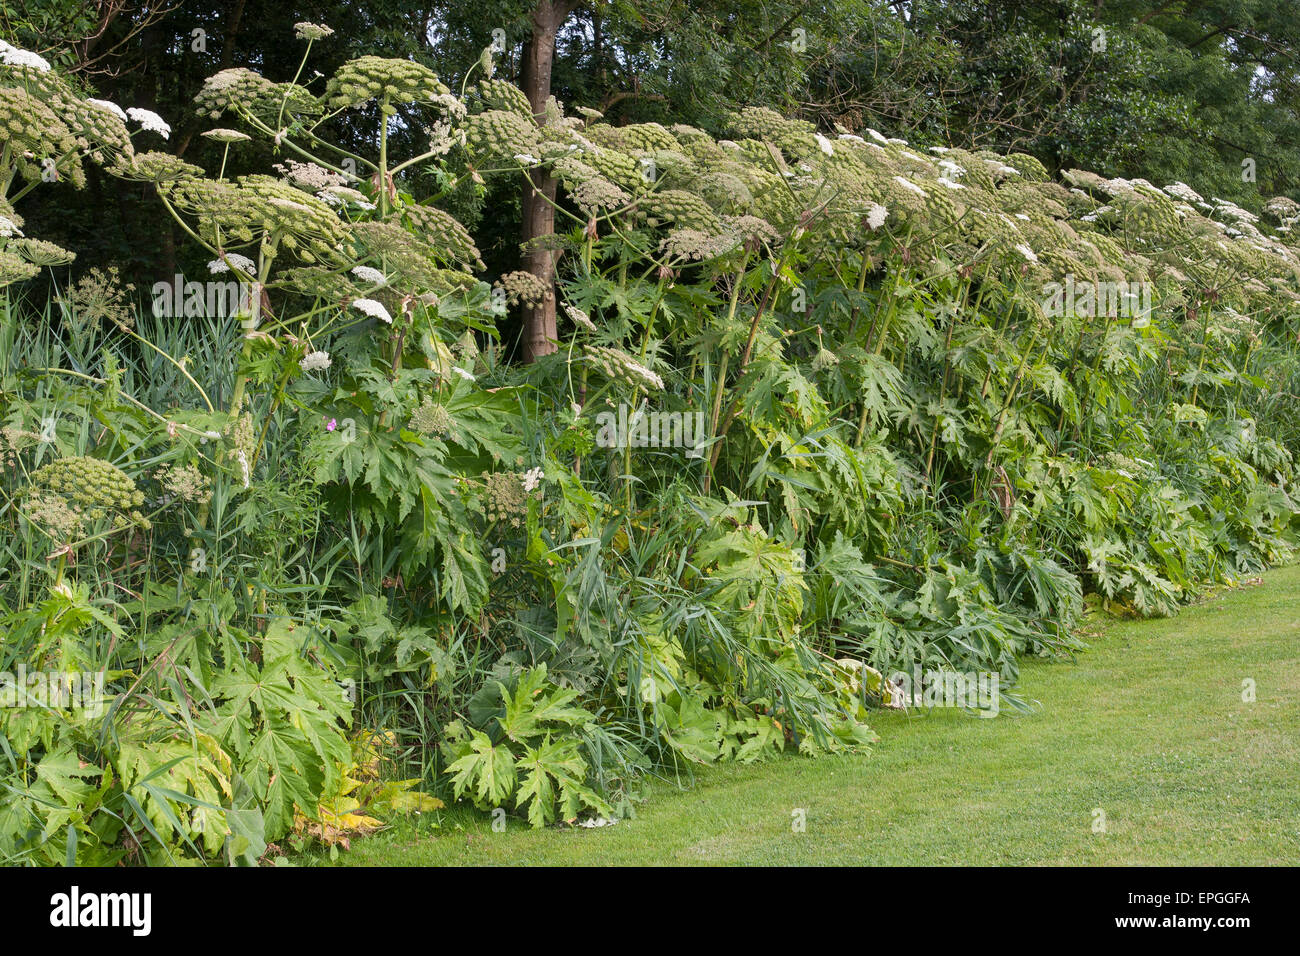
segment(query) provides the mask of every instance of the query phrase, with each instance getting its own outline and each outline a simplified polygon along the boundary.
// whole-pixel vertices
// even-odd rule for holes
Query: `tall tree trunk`
[[[246,0],[232,0],[230,12],[227,17],[227,28],[222,39],[222,51],[219,65],[222,70],[230,68],[233,64],[235,49],[240,31]]]
[[[525,48],[522,69],[522,86],[535,116],[541,121],[550,92],[556,39],[559,29],[581,0],[539,0],[531,14],[533,32]],[[554,234],[554,203],[557,189],[556,180],[547,173],[533,172],[535,187],[525,180],[522,213],[521,239],[525,246],[523,268],[553,287],[558,251],[539,247],[533,240]],[[553,293],[540,306],[524,306],[523,357],[528,363],[557,349],[556,299]]]

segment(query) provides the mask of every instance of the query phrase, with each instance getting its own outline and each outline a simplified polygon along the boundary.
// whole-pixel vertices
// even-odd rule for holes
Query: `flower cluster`
[[[471,89],[470,94],[472,98],[482,103],[486,109],[511,112],[531,120],[533,115],[531,106],[525,94],[512,84],[504,80],[488,79],[481,82]]]
[[[248,106],[269,98],[274,94],[275,84],[254,71],[244,68],[233,68],[218,72],[206,80],[194,100],[198,114],[216,120],[226,111],[238,112],[239,107]]]
[[[114,266],[105,271],[94,267],[66,290],[60,300],[65,318],[72,330],[74,339],[79,339],[87,333],[97,330],[106,323],[125,329],[134,328],[135,316],[131,301],[134,286],[130,283],[122,284],[118,269]]]
[[[226,128],[215,128],[203,132],[201,135],[209,140],[226,145],[230,145],[239,142],[251,141],[251,137],[247,134],[239,131]]]
[[[212,493],[209,479],[193,464],[184,465],[164,465],[155,475],[164,491],[168,501],[179,501],[191,504],[203,504],[209,501]]]
[[[623,351],[610,347],[589,345],[584,347],[584,352],[589,362],[603,371],[608,377],[648,391],[664,391],[664,382],[660,376]]]
[[[364,56],[344,63],[328,82],[324,98],[330,108],[336,110],[356,106],[371,100],[382,100],[392,103],[425,102],[450,95],[450,91],[429,68],[409,60],[368,56]]]
[[[482,500],[486,518],[492,522],[504,522],[515,528],[520,527],[527,514],[527,505],[530,497],[540,499],[541,491],[534,491],[540,481],[540,476],[524,476],[511,472],[484,473],[480,476],[483,480]],[[529,484],[524,484],[527,477]]]
[[[43,160],[65,157],[54,168],[59,178],[66,177],[79,189],[85,181],[77,140],[67,125],[45,101],[22,86],[0,86],[0,136],[7,140],[6,154],[24,180],[38,182],[48,175],[49,168]]]
[[[41,530],[54,541],[65,544],[80,536],[82,528],[86,525],[87,517],[81,511],[70,505],[66,499],[60,495],[32,489],[23,505],[23,511],[30,524]]]
[[[222,257],[208,262],[207,266],[210,274],[222,274],[230,272],[232,267],[247,275],[256,275],[256,264],[249,258],[241,254],[230,252],[224,252]]]
[[[404,220],[429,247],[432,254],[444,261],[457,263],[470,268],[481,270],[485,267],[478,249],[467,229],[449,213],[431,206],[421,205],[408,205],[395,212],[394,217]]]
[[[0,63],[10,67],[28,69],[40,72],[45,72],[51,69],[49,62],[34,52],[28,51],[15,47],[0,39]]]
[[[818,351],[811,362],[811,366],[814,372],[819,372],[835,368],[839,363],[839,358],[832,352],[823,347],[819,347]]]
[[[0,287],[28,280],[39,274],[39,268],[21,258],[15,254],[4,250],[0,250]]]
[[[682,227],[695,229],[716,234],[721,231],[721,221],[704,199],[698,195],[682,190],[667,190],[648,194],[637,204],[650,218],[651,225],[670,222]]]
[[[515,162],[514,157],[521,155],[535,156],[540,150],[541,141],[539,131],[532,119],[511,111],[501,110],[488,110],[468,117],[465,121],[466,147],[476,162]]]
[[[353,188],[345,186],[328,186],[317,193],[317,197],[331,206],[341,207],[350,205],[354,205],[365,211],[374,210],[375,206],[367,200],[364,194]]]
[[[123,179],[157,184],[170,183],[202,176],[204,171],[195,165],[187,163],[170,154],[154,151],[133,155],[113,167],[112,172]]]
[[[165,139],[170,136],[171,128],[157,113],[146,109],[138,108],[130,108],[126,110],[128,117],[136,122],[145,130],[157,133]]]
[[[596,332],[597,328],[587,312],[567,302],[562,304],[566,313],[573,322],[580,327],[591,332]]]
[[[468,273],[444,269],[440,254],[450,257],[448,248],[434,246],[391,220],[383,222],[360,222],[348,226],[352,261],[380,263],[389,279],[389,285],[415,295],[438,294],[464,287],[471,278]],[[461,250],[461,254],[468,254],[470,250]]]
[[[312,41],[322,40],[334,34],[334,30],[327,26],[304,21],[296,23],[294,27],[296,39]]]
[[[322,371],[330,368],[332,362],[331,357],[328,352],[317,350],[305,354],[299,362],[300,369],[304,372]]]
[[[344,185],[348,180],[345,176],[327,169],[314,163],[288,160],[282,164],[276,164],[274,168],[292,184],[312,193],[331,187]]]
[[[541,305],[553,295],[551,284],[527,271],[515,271],[503,275],[499,281],[499,286],[505,293],[507,301],[512,305],[524,305],[528,307],[537,307]]]
[[[660,244],[660,248],[674,260],[699,261],[716,259],[735,249],[738,243],[736,237],[725,233],[713,234],[698,229],[684,228],[670,231]]]
[[[0,430],[0,468],[12,468],[16,466],[19,453],[41,439],[39,434],[14,425],[1,425]]]
[[[446,437],[452,434],[453,428],[453,421],[445,407],[426,400],[412,413],[408,426],[411,430],[421,434],[439,437]]]
[[[258,241],[268,236],[276,236],[280,245],[305,263],[334,263],[340,260],[341,248],[346,236],[344,225],[327,203],[274,177],[253,174],[232,182],[189,177],[160,184],[160,193],[176,207],[199,218],[200,232],[216,246],[229,236],[242,242]]]
[[[51,242],[30,238],[19,238],[8,243],[7,251],[14,252],[37,267],[49,267],[67,265],[75,260],[76,254]]]
[[[393,318],[384,305],[376,300],[367,298],[359,298],[350,303],[353,307],[367,315],[388,324],[392,324]]]
[[[573,161],[563,167],[562,178],[568,188],[571,200],[589,217],[607,211],[624,207],[630,200],[630,196],[621,188],[584,164]],[[586,175],[573,176],[574,172],[588,173]],[[563,173],[570,173],[565,178]]]
[[[117,467],[104,460],[87,456],[58,459],[40,467],[31,475],[31,487],[45,505],[52,505],[51,495],[61,497],[64,505],[78,520],[73,523],[73,531],[82,521],[93,522],[108,518],[115,530],[135,526],[146,530],[152,525],[139,510],[146,499],[133,480]],[[66,528],[70,516],[60,515],[59,522]]]

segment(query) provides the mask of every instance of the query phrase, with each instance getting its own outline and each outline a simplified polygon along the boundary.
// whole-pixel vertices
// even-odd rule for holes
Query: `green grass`
[[[1300,861],[1300,566],[1269,572],[1261,585],[1218,592],[1173,619],[1111,623],[1074,663],[1026,662],[1017,692],[1040,702],[1031,714],[979,719],[948,709],[922,715],[880,714],[872,723],[882,739],[871,755],[813,760],[793,757],[758,765],[706,768],[690,786],[655,780],[636,818],[606,829],[533,831],[512,818],[505,833],[494,833],[484,815],[459,809],[425,816],[356,842],[338,861],[346,865],[607,864],[1295,864]],[[806,810],[806,832],[792,833],[792,809]],[[1243,680],[1255,680],[1257,701],[1243,702]],[[1105,811],[1105,833],[1094,832],[1094,807]]]

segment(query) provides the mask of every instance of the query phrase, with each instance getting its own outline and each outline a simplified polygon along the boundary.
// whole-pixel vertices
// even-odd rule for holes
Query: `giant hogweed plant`
[[[0,128],[5,136],[0,151],[0,289],[33,277],[42,269],[68,265],[76,255],[50,242],[23,234],[24,220],[19,211],[29,196],[53,193],[61,185],[85,188],[87,162],[119,172],[129,169],[137,160],[133,136],[169,136],[170,128],[156,113],[136,107],[126,112],[111,102],[84,95],[50,66],[44,58],[0,41]],[[138,124],[139,130],[133,134],[127,124]]]
[[[277,586],[292,590],[292,581],[271,579],[232,538],[262,539],[246,517],[225,520],[223,490],[193,464],[183,431],[172,436],[139,405],[114,392],[126,377],[121,366],[104,385],[68,384],[63,376],[37,377],[6,364],[0,385],[5,397],[0,514],[5,530],[0,581],[0,669],[5,673],[98,676],[99,707],[71,710],[32,695],[6,703],[2,728],[6,749],[0,855],[28,863],[173,863],[186,858],[256,862],[270,842],[293,832],[336,836],[341,825],[369,823],[347,816],[353,761],[341,728],[351,715],[350,697],[339,685],[324,631],[264,597]],[[212,503],[219,535],[210,552],[177,549],[203,506]],[[5,316],[6,358],[32,359],[44,344]],[[371,810],[394,812],[428,804],[399,786],[371,795]],[[6,695],[22,694],[18,685],[6,685]]]
[[[350,504],[365,529],[378,532],[380,560],[393,544],[382,536],[404,530],[402,568],[408,578],[440,556],[441,595],[453,608],[469,612],[483,600],[485,557],[470,546],[468,519],[450,463],[475,474],[502,463],[519,465],[518,437],[510,438],[511,395],[470,388],[474,328],[490,335],[494,311],[485,286],[468,271],[482,264],[472,238],[452,216],[398,188],[404,170],[437,161],[466,135],[457,125],[466,107],[431,71],[413,63],[364,56],[342,66],[317,95],[297,83],[275,84],[246,69],[227,70],[209,79],[197,97],[198,112],[214,120],[227,115],[301,159],[283,164],[284,179],[264,176],[211,180],[176,167],[159,184],[159,197],[185,229],[213,254],[213,270],[229,269],[259,292],[251,297],[240,369],[226,413],[244,415],[248,382],[266,391],[258,399],[272,412],[287,403],[300,412],[305,433],[317,432],[308,450],[318,483],[365,491]],[[326,123],[374,115],[377,156],[360,156],[332,145],[321,134]],[[389,132],[400,113],[401,122],[427,124],[430,139],[426,151],[400,160],[389,153]],[[308,373],[323,373],[334,361],[320,344],[341,339],[347,361],[333,390]],[[265,428],[256,445],[240,454],[245,472],[255,468]],[[325,28],[303,24],[298,34],[309,43],[328,35]],[[218,128],[211,135],[233,144],[249,134]]]
[[[893,143],[872,143],[844,134],[834,143],[806,128],[794,156],[802,169],[835,162],[836,151],[870,153],[869,171],[858,170],[859,209],[868,208],[859,236],[898,214],[901,258],[903,267],[926,255],[918,276],[897,268],[865,325],[856,304],[845,307],[845,270],[839,265],[832,280],[838,288],[814,297],[824,309],[850,313],[838,353],[825,349],[825,323],[807,329],[813,371],[833,371],[832,386],[862,340],[873,363],[857,400],[857,445],[867,423],[888,415],[896,432],[925,450],[916,457],[937,504],[954,486],[965,485],[978,509],[991,497],[1006,521],[1018,495],[1009,462],[1041,457],[1040,447],[1059,450],[1063,441],[1097,447],[1099,425],[1110,426],[1131,413],[1136,392],[1130,383],[1156,364],[1162,346],[1170,368],[1170,330],[1158,326],[1142,332],[1107,315],[1069,314],[1049,319],[1033,290],[1064,276],[1161,279],[1166,307],[1194,318],[1199,305],[1204,326],[1190,343],[1195,362],[1178,376],[1191,389],[1185,400],[1161,408],[1177,417],[1207,397],[1205,385],[1240,384],[1234,361],[1250,362],[1258,332],[1238,348],[1242,332],[1258,325],[1240,307],[1278,321],[1293,321],[1296,254],[1283,242],[1251,226],[1243,211],[1219,204],[1232,226],[1172,200],[1189,192],[1178,183],[1167,194],[1142,182],[1098,181],[1114,201],[1109,208],[1049,182],[1027,157],[1011,158],[1020,164],[944,150],[936,163]],[[1107,578],[1101,590],[1115,598],[1128,588],[1139,609],[1165,609],[1196,580],[1170,548],[1165,569],[1175,581],[1149,590],[1141,582],[1160,571],[1140,565]],[[765,117],[775,126],[768,139],[799,142],[787,122]],[[1284,467],[1270,476],[1285,488],[1290,479],[1289,455],[1266,457]],[[1290,509],[1264,520],[1273,537],[1286,528]],[[830,171],[801,203],[807,219]],[[715,153],[697,173],[702,184],[723,159]],[[745,467],[771,459],[766,447],[744,456]],[[1243,275],[1263,272],[1273,279],[1237,284]],[[1238,323],[1238,335],[1222,336],[1224,321]],[[725,451],[747,451],[743,443],[729,440]],[[801,277],[806,284],[818,278],[816,266]],[[1158,256],[1131,251],[1156,244]],[[923,180],[899,171],[931,170]],[[936,457],[940,435],[950,454]],[[748,471],[748,481],[764,473],[762,467]],[[887,162],[891,146],[901,163]],[[1233,305],[1214,306],[1231,294]],[[1200,288],[1174,262],[1199,279]],[[1215,377],[1214,363],[1228,371]]]
[[[232,601],[230,577],[215,567],[231,536],[228,518],[240,490],[253,499],[260,455],[291,375],[330,365],[326,352],[307,352],[312,336],[329,334],[317,319],[321,297],[334,304],[332,320],[346,326],[345,313],[392,318],[382,302],[321,285],[349,269],[364,291],[391,286],[451,289],[464,278],[439,276],[444,263],[476,252],[462,229],[430,212],[450,232],[447,244],[417,243],[397,225],[375,221],[370,231],[348,232],[349,221],[324,201],[279,179],[206,180],[199,169],[162,154],[135,155],[113,103],[78,100],[47,64],[6,51],[6,73],[22,82],[4,88],[12,136],[4,151],[6,189],[20,173],[29,183],[11,198],[16,202],[39,184],[77,173],[86,153],[120,176],[155,182],[166,208],[214,255],[211,272],[232,272],[255,289],[242,316],[244,345],[224,414],[182,360],[170,358],[202,405],[159,412],[121,391],[120,367],[107,356],[102,378],[49,365],[45,381],[18,374],[14,402],[6,401],[5,465],[18,484],[5,509],[23,544],[18,606],[5,614],[18,661],[112,676],[107,717],[68,721],[49,711],[25,710],[5,724],[10,773],[0,851],[17,858],[110,861],[121,856],[158,862],[182,854],[246,859],[317,812],[317,802],[338,793],[350,758],[341,728],[351,712],[333,679],[332,658],[312,649],[318,632],[254,589]],[[151,519],[180,507],[172,527],[183,530],[199,601],[177,601],[181,578],[164,584]],[[37,264],[64,264],[72,257],[21,235],[22,221],[6,200],[3,239],[7,281],[28,278]],[[129,316],[105,294],[79,296],[74,318],[111,316],[122,331],[163,357],[166,351],[134,334]],[[334,206],[371,206],[318,168],[298,165],[294,182],[340,188]],[[64,574],[79,562],[113,566],[119,554],[126,569],[153,563],[144,579],[125,570],[85,583]],[[293,280],[311,298],[291,320],[277,318],[270,296]],[[49,599],[29,602],[31,574],[47,551],[52,567]],[[120,460],[151,489],[161,489],[149,519],[141,511],[146,496],[134,479],[106,459]],[[279,284],[276,259],[289,250],[295,262],[316,264]],[[123,602],[111,582],[139,579],[141,599]],[[78,419],[103,423],[97,435],[84,426],[72,437],[60,425]],[[55,110],[73,117],[79,138],[45,115]],[[211,137],[231,145],[243,134],[216,129]],[[166,124],[149,113],[146,124],[166,136]],[[260,435],[253,427],[253,408],[267,417]],[[78,782],[100,776],[104,785],[95,791]],[[192,767],[170,751],[192,752]],[[248,630],[234,623],[241,603]],[[256,262],[236,249],[256,249]],[[71,778],[57,776],[71,760]]]
[[[401,359],[405,330],[396,330],[384,351],[386,366],[361,370],[351,378],[353,406],[368,416],[351,418],[357,441],[322,435],[312,450],[320,478],[343,477],[353,515],[370,528],[380,525],[373,507],[395,505],[387,523],[391,528],[406,523],[396,558],[404,589],[425,590],[430,569],[450,610],[472,612],[480,608],[486,595],[482,553],[470,550],[467,535],[456,536],[448,529],[466,523],[457,490],[467,484],[464,474],[453,476],[444,467],[451,459],[481,465],[504,460],[523,467],[520,441],[507,439],[512,413],[510,395],[499,390],[487,398],[471,386],[474,372],[462,367],[447,377],[446,351],[419,356],[426,368],[405,368]],[[467,91],[468,108],[458,109],[441,86],[421,73],[421,86],[404,78],[413,68],[411,64],[386,65],[370,59],[344,68],[328,86],[323,100],[336,108],[375,98],[373,81],[362,87],[366,97],[348,85],[355,70],[395,71],[395,91],[381,93],[380,112],[384,117],[395,99],[405,102],[432,100],[445,110],[436,135],[456,140],[455,120],[463,115],[463,152],[468,166],[458,174],[481,178],[494,163],[506,162],[511,170],[543,162],[530,154],[582,156],[581,134],[570,135],[575,124],[549,112],[539,120],[529,113],[518,91],[489,77]],[[659,203],[658,215],[686,217],[707,207],[689,194],[652,188],[655,179],[636,171],[630,195],[589,178],[598,195],[588,196],[586,261],[590,264],[601,222],[613,223],[619,237],[636,249],[638,221],[644,214],[621,200],[636,195]],[[591,366],[597,358],[610,383],[633,384],[633,401],[642,389],[662,386],[661,380],[642,363],[655,336],[656,292],[637,290],[645,300],[641,346],[636,358],[613,345],[590,344],[584,357]],[[544,524],[543,508],[529,511],[527,555],[552,568],[565,562],[547,554],[556,544],[542,545],[537,529],[563,543],[574,528]],[[732,269],[740,283],[746,277],[747,263],[766,241],[776,241],[776,230],[755,218],[736,219],[742,258]],[[523,514],[509,505],[513,475],[483,474],[489,528],[507,514],[514,526]],[[239,95],[218,100],[265,135],[271,129],[260,116],[270,114],[274,103],[263,106],[241,86]],[[389,201],[407,222],[415,221],[428,242],[429,215],[423,206],[401,205],[405,198],[394,187],[375,204],[380,215]],[[525,272],[504,276],[499,287],[507,303],[553,293],[537,286]],[[381,156],[368,187],[383,192],[390,179],[417,160],[426,160],[445,150],[445,145],[388,168],[380,128]],[[287,115],[318,117],[303,92],[267,91],[278,99],[277,122]],[[261,88],[246,72],[215,77],[198,97],[202,109],[219,102],[213,96],[242,83]],[[699,257],[686,246],[670,253],[669,263],[639,263],[638,268],[663,272],[656,284],[664,289],[673,263]],[[408,311],[412,299],[429,297],[422,287],[388,283],[389,294]],[[443,546],[444,561],[433,569],[419,563],[439,531],[454,543]],[[490,411],[492,422],[475,429],[472,396],[478,393],[482,411]],[[566,595],[556,588],[558,636],[563,638]],[[291,118],[276,136],[281,143],[294,143],[295,128]],[[431,397],[426,388],[440,379],[451,378],[452,386]],[[449,334],[440,301],[437,309],[423,312],[440,318],[438,334]],[[476,346],[462,337],[452,343],[471,355]],[[410,427],[402,430],[398,415],[410,415]],[[561,503],[558,518],[563,522],[571,508]],[[259,269],[259,282],[268,277],[264,262]],[[680,213],[671,213],[673,201],[684,205]],[[614,267],[621,274],[628,270],[627,261]],[[299,268],[293,278],[299,282],[307,270]],[[578,374],[586,387],[588,367]],[[593,401],[602,394],[593,382]],[[367,237],[375,230],[357,227]],[[617,160],[640,170],[626,158]],[[308,403],[316,411],[322,401]],[[757,322],[750,322],[752,340]]]

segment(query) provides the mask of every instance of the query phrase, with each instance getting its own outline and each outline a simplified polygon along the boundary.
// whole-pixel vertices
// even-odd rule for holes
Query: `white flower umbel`
[[[923,197],[927,195],[923,189],[914,183],[901,176],[895,176],[894,178],[897,183],[907,189]]]
[[[940,184],[952,190],[964,190],[966,187],[945,177],[939,177],[936,181]]]
[[[87,103],[110,111],[125,123],[128,118],[126,112],[114,102],[107,100],[92,98],[87,98]]]
[[[464,380],[472,382],[477,381],[474,375],[466,370],[456,366],[452,366],[452,371],[460,376]]]
[[[308,22],[297,22],[295,26],[295,37],[300,40],[322,40],[334,34],[333,29],[325,25]]]
[[[31,68],[39,72],[45,72],[51,69],[49,62],[42,57],[35,53],[12,46],[0,39],[0,62],[10,66]]]
[[[445,115],[456,120],[461,120],[467,115],[467,109],[463,101],[449,93],[441,93],[432,96],[428,99],[429,104],[438,108]]]
[[[598,331],[587,312],[569,303],[564,303],[563,305],[566,312],[572,321],[576,324],[590,331]]]
[[[365,198],[363,194],[355,189],[345,186],[334,185],[325,187],[321,192],[316,194],[321,197],[322,193],[332,195],[343,202],[357,204],[361,203]]]
[[[877,230],[883,226],[888,216],[888,209],[884,205],[876,204],[872,204],[867,213],[866,218],[867,225],[874,231]]]
[[[366,298],[361,298],[353,301],[352,306],[365,314],[384,322],[392,325],[393,319],[383,304],[375,300]]]
[[[829,156],[833,155],[834,151],[831,141],[821,133],[814,133],[814,137],[820,149],[825,155]]]
[[[525,492],[531,492],[537,488],[540,484],[544,474],[543,469],[539,467],[535,467],[525,473],[522,481]]]
[[[351,272],[360,279],[365,282],[380,285],[386,284],[387,279],[383,272],[370,266],[359,265],[352,268]]]
[[[328,369],[332,363],[329,353],[324,351],[314,351],[304,355],[299,364],[302,371],[307,372],[323,370]]]
[[[1037,263],[1039,260],[1033,250],[1026,244],[1020,243],[1015,246],[1016,251],[1020,253],[1025,259],[1032,263]]]
[[[199,135],[218,143],[225,145],[230,145],[234,143],[250,141],[252,137],[239,131],[225,128],[215,128],[204,132]]]
[[[22,236],[22,232],[13,221],[4,216],[0,215],[0,237],[7,238],[18,236]]]
[[[142,129],[158,133],[165,139],[169,138],[171,127],[158,114],[146,109],[136,108],[129,108],[126,112],[129,117],[140,125]]]
[[[661,377],[650,369],[635,361],[629,360],[624,362],[624,370],[634,378],[639,379],[643,386],[660,391],[664,390],[664,383]]]
[[[250,258],[237,253],[225,253],[223,258],[219,258],[208,263],[208,269],[211,274],[221,274],[229,272],[231,267],[250,275],[255,273],[256,265]]]
[[[1203,202],[1203,198],[1190,187],[1181,181],[1177,181],[1164,188],[1164,192],[1170,196],[1184,200],[1191,203],[1198,203]]]
[[[1212,201],[1216,207],[1215,211],[1234,219],[1242,221],[1251,222],[1258,221],[1258,216],[1240,207],[1236,204],[1228,200],[1213,197]]]

